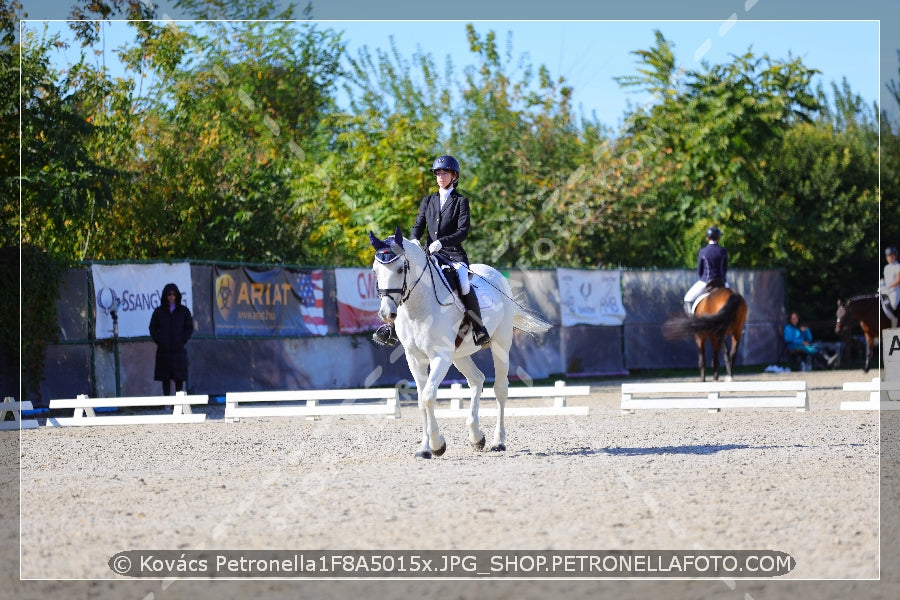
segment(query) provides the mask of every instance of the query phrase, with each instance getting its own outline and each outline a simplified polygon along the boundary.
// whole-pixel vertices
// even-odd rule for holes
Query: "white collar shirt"
[[[440,202],[440,207],[442,211],[449,196],[454,188],[452,187],[448,189],[439,188]]]

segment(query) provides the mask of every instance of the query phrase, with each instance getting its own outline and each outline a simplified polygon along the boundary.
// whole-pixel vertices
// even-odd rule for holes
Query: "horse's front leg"
[[[457,368],[465,377],[470,389],[470,413],[467,419],[467,427],[469,431],[469,441],[475,449],[480,450],[484,448],[486,441],[484,433],[481,429],[479,421],[480,400],[485,379],[484,374],[479,370],[470,356],[455,358],[454,363]]]
[[[864,369],[864,373],[868,373],[870,369],[870,365],[872,358],[874,354],[874,339],[870,339],[866,338],[866,357]]]
[[[437,423],[435,415],[435,407],[438,388],[446,375],[451,364],[450,356],[442,352],[429,360],[429,371],[427,380],[419,392],[419,407],[423,417],[424,431],[421,445],[415,456],[419,458],[429,458],[433,456],[441,456],[446,450],[446,443]]]
[[[428,358],[424,354],[418,355],[414,352],[407,350],[406,354],[407,362],[416,385],[417,395],[417,404],[423,419],[422,434],[420,446],[416,452],[416,456],[430,458],[432,453],[430,447],[428,431],[429,430],[428,423],[429,423],[423,402],[423,392],[426,388],[428,380]]]

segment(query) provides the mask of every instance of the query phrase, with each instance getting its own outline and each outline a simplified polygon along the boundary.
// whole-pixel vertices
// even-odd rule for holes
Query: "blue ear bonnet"
[[[399,258],[399,255],[394,252],[390,244],[393,241],[389,237],[385,242],[385,246],[375,251],[375,260],[382,264],[389,264]]]
[[[378,239],[370,229],[369,234],[369,240],[375,251],[375,260],[382,264],[389,264],[399,257],[398,252],[403,254],[403,239],[401,230],[398,225],[395,231],[394,235],[383,240]]]

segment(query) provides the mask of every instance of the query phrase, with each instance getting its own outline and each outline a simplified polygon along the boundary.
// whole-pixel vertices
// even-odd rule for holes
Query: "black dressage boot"
[[[387,347],[394,347],[399,341],[396,335],[394,327],[389,325],[383,325],[373,333],[373,341],[380,345]]]
[[[487,346],[490,342],[490,335],[482,322],[479,303],[474,289],[470,289],[469,293],[461,297],[466,311],[472,322],[473,339],[475,344],[482,347]]]

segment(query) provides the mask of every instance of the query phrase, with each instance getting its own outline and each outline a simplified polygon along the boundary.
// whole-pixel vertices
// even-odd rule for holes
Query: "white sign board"
[[[134,337],[149,336],[149,323],[153,310],[160,304],[160,295],[164,286],[168,283],[175,283],[182,295],[182,302],[193,314],[192,299],[191,272],[189,262],[173,264],[148,264],[92,265],[91,269],[94,287],[94,297],[96,316],[96,339],[104,339],[113,338],[113,321],[110,309],[118,299],[118,337]]]
[[[881,345],[885,369],[883,381],[900,381],[900,329],[886,329],[882,331]],[[890,399],[897,399],[898,393],[892,393]],[[882,399],[889,399],[884,397],[887,393],[882,393]]]
[[[621,271],[582,270],[558,268],[557,277],[560,297],[561,319],[562,326],[567,327],[579,324],[616,326],[623,324],[626,314],[622,300],[621,285]]]

